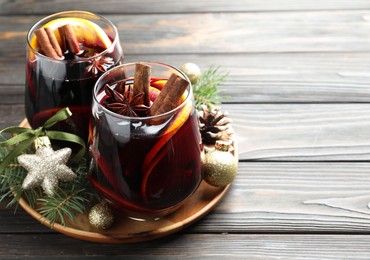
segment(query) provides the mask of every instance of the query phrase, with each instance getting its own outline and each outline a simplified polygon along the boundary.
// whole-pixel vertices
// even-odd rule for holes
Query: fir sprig
[[[200,105],[204,104],[210,108],[211,106],[216,105],[221,103],[221,99],[225,98],[225,96],[222,96],[219,87],[225,83],[228,73],[220,69],[219,67],[212,66],[202,73],[198,81],[193,86],[194,95],[195,101],[195,105],[198,110],[200,110]]]
[[[66,217],[72,220],[76,218],[76,214],[85,212],[85,206],[90,202],[84,195],[85,189],[78,190],[71,193],[67,193],[61,189],[52,196],[48,197],[42,197],[38,199],[40,206],[37,210],[45,219],[49,221],[52,228],[55,223],[60,223],[65,226],[66,224]]]
[[[60,182],[58,189],[53,196],[44,196],[37,199],[37,203],[41,206],[37,210],[45,219],[49,221],[52,227],[56,222],[66,226],[67,219],[74,220],[77,214],[86,212],[94,202],[98,201],[98,196],[88,181],[86,164],[86,160],[82,159],[80,163],[72,168],[78,177],[72,182]]]
[[[82,159],[78,165],[71,167],[78,177],[72,183],[61,182],[57,191],[53,196],[48,196],[44,194],[42,188],[38,187],[25,190],[22,187],[23,181],[28,172],[15,161],[8,165],[0,175],[0,201],[2,201],[6,198],[11,198],[11,199],[7,206],[18,206],[19,199],[24,198],[30,206],[30,207],[34,209],[51,224],[51,228],[56,223],[61,223],[62,225],[66,225],[67,219],[73,220],[77,215],[77,214],[85,212],[90,207],[92,202],[98,201],[98,196],[93,189],[90,184],[87,177],[86,160]],[[4,158],[6,151],[4,148],[0,148],[0,158]]]
[[[0,197],[0,201],[2,201],[6,198],[11,198],[11,199],[7,206],[16,206],[15,210],[17,210],[18,202],[21,197],[25,197],[32,208],[34,208],[37,200],[41,194],[40,190],[34,189],[28,190],[24,190],[21,185],[23,180],[26,176],[25,170],[19,165],[14,164],[10,164],[3,172],[0,176],[0,191],[1,195]]]
[[[71,168],[78,176],[75,181],[66,183],[60,182],[57,190],[53,196],[47,196],[40,187],[24,190],[22,187],[23,180],[27,175],[27,171],[14,160],[0,173],[0,202],[7,198],[11,199],[7,206],[18,206],[18,202],[22,197],[26,200],[30,207],[36,210],[45,220],[50,222],[51,227],[56,223],[66,225],[68,219],[72,220],[80,213],[86,212],[91,205],[99,200],[99,197],[88,181],[86,165],[86,160],[83,158],[79,163]],[[228,75],[228,73],[215,66],[212,66],[202,73],[197,83],[193,85],[195,105],[198,110],[202,104],[210,107],[221,103],[221,99],[226,98],[221,93],[220,86],[223,85]],[[4,148],[0,147],[0,163],[9,152]],[[3,136],[0,133],[0,140],[5,140]],[[25,152],[33,153],[30,150]]]

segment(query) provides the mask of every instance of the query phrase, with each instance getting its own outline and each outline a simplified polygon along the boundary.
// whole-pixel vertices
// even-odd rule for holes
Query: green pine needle
[[[4,171],[0,175],[0,202],[7,198],[10,198],[10,202],[6,205],[9,207],[14,205],[17,210],[19,199],[23,198],[27,201],[31,208],[35,209],[43,217],[51,223],[51,228],[56,222],[66,226],[66,220],[68,219],[72,220],[80,213],[86,212],[88,208],[90,208],[92,202],[98,201],[98,196],[93,189],[88,181],[86,165],[86,160],[84,158],[78,165],[71,167],[78,177],[72,182],[60,182],[57,192],[52,196],[45,195],[41,187],[24,190],[22,187],[23,180],[27,175],[27,171],[15,161],[8,165]],[[5,157],[7,152],[5,148],[0,148],[0,160]],[[32,153],[32,151],[28,151],[27,153]]]
[[[53,196],[49,197],[44,197],[37,199],[40,206],[37,210],[45,219],[49,221],[52,228],[55,223],[60,223],[65,226],[66,224],[66,217],[71,220],[75,219],[76,215],[84,212],[89,201],[84,195],[85,189],[77,190],[69,194],[64,191],[60,189]]]
[[[77,175],[77,178],[72,182],[59,182],[59,188],[53,196],[44,196],[38,199],[37,202],[40,206],[37,210],[45,219],[49,221],[52,228],[55,223],[59,223],[65,226],[67,222],[67,219],[71,220],[75,219],[78,214],[86,212],[93,202],[98,201],[98,196],[93,189],[88,180],[86,165],[86,161],[84,158],[77,166],[72,168]]]
[[[72,220],[80,213],[86,212],[91,205],[99,200],[99,197],[88,181],[86,164],[86,160],[82,159],[78,165],[71,167],[73,171],[77,174],[77,179],[72,182],[60,182],[57,192],[52,196],[46,196],[41,187],[24,190],[22,187],[23,180],[27,176],[27,172],[24,168],[20,166],[16,160],[9,164],[4,171],[0,173],[0,202],[7,198],[11,198],[7,206],[14,206],[17,208],[19,199],[24,198],[30,206],[42,215],[46,221],[50,221],[51,227],[57,222],[65,226],[68,220]],[[223,97],[219,88],[222,84],[223,85],[228,75],[226,71],[221,71],[219,67],[212,66],[203,72],[197,83],[193,85],[195,104],[196,108],[200,111],[200,105],[204,104],[210,108],[214,105],[220,104]],[[0,162],[6,155],[8,150],[0,147]],[[0,133],[0,141],[5,139]],[[27,153],[33,153],[30,149]]]
[[[225,98],[225,96],[222,96],[219,87],[225,83],[228,73],[220,70],[220,67],[211,66],[211,67],[202,73],[197,83],[193,85],[194,96],[195,100],[195,105],[198,110],[200,110],[200,105],[204,104],[210,108],[214,105],[220,104],[222,98]]]

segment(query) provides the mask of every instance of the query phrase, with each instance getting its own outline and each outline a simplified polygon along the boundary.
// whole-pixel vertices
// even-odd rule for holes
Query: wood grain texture
[[[181,232],[183,234],[190,234],[255,233],[302,233],[351,234],[357,233],[370,234],[370,210],[368,205],[370,201],[370,162],[364,163],[308,163],[302,162],[294,163],[240,162],[238,174],[231,189],[221,203],[206,217]],[[54,232],[46,228],[21,210],[14,215],[12,209],[6,209],[3,202],[0,206],[0,234],[49,234]]]
[[[19,105],[0,105],[0,129],[2,129],[9,126],[16,126],[20,124],[21,120],[25,117],[24,106],[23,104]]]
[[[240,160],[288,160],[299,161],[306,160],[319,161],[332,160],[353,161],[370,160],[370,104],[255,104],[236,104],[232,105],[223,105],[223,110],[229,112],[233,122],[233,127],[238,137]]]
[[[332,52],[345,51],[366,52],[370,50],[370,11],[339,11],[335,12],[323,11],[299,12],[286,12],[226,13],[173,14],[169,15],[160,14],[144,15],[106,15],[118,28],[121,41],[125,54],[173,54],[180,53],[187,54],[202,53],[206,54],[215,53],[241,53],[280,52]],[[43,16],[12,16],[12,20],[3,15],[0,19],[0,56],[6,59],[24,56],[25,41],[26,33],[33,23],[39,20]],[[353,33],[353,28],[356,28],[356,33]]]
[[[221,234],[217,235],[207,234],[174,236],[151,242],[129,245],[116,245],[96,244],[78,241],[58,235],[41,235],[37,236],[29,235],[19,236],[11,234],[7,235],[0,235],[0,241],[4,241],[0,246],[0,257],[7,259],[15,259],[27,255],[27,259],[75,259],[100,259],[104,256],[110,257],[102,259],[218,259],[332,259],[369,259],[370,255],[369,243],[370,237],[365,235],[344,236],[340,235],[276,235],[262,234],[258,235],[250,234]]]
[[[76,10],[86,10],[103,14],[109,14],[113,13],[120,14],[145,13],[177,13],[190,12],[194,13],[199,12],[229,12],[252,11],[263,11],[310,10],[366,9],[370,8],[369,2],[365,0],[355,0],[351,1],[341,0],[303,0],[299,1],[291,0],[269,1],[270,0],[236,0],[231,3],[226,0],[204,0],[200,1],[196,0],[181,1],[165,0],[144,0],[138,1],[130,0],[122,1],[116,0],[100,1],[96,0],[90,1],[57,0],[51,1],[24,0],[22,1],[0,0],[0,14],[48,14],[64,10],[66,10],[66,6],[72,6]]]
[[[370,53],[321,53],[313,55],[309,53],[296,53],[292,54],[280,53],[270,54],[264,53],[262,54],[232,54],[224,55],[220,54],[208,55],[203,54],[195,55],[180,54],[176,55],[145,54],[141,55],[125,55],[125,62],[146,61],[161,61],[178,67],[187,62],[197,63],[203,71],[212,65],[219,66],[230,74],[224,85],[220,88],[226,97],[223,101],[229,103],[284,103],[288,102],[301,103],[314,102],[318,103],[329,102],[370,102]],[[7,98],[0,99],[0,104],[19,103],[24,103],[24,56],[17,58],[11,63],[0,57],[0,61],[10,65],[0,67],[0,96],[6,96]]]
[[[220,65],[231,73],[223,88],[229,97],[222,107],[233,120],[233,127],[237,133],[240,155],[239,172],[234,184],[222,203],[203,219],[178,234],[154,241],[131,245],[92,244],[58,234],[35,221],[22,210],[13,216],[13,209],[5,208],[6,202],[0,202],[0,259],[43,259],[58,258],[85,259],[106,256],[117,259],[203,259],[370,259],[370,253],[370,83],[370,2],[366,0],[237,0],[232,2],[223,0],[185,1],[160,0],[128,1],[109,0],[75,1],[0,0],[0,123],[0,128],[18,124],[24,117],[23,95],[24,91],[24,65],[26,34],[31,25],[48,14],[66,9],[80,9],[101,13],[113,21],[117,26],[127,61],[148,60],[161,61],[178,66],[186,62],[196,62],[203,69],[213,64]]]
[[[17,209],[17,211],[13,208],[7,208],[5,203],[0,206],[0,220],[2,224],[0,228],[0,234],[16,233],[20,234],[51,233],[56,233],[56,232],[40,224],[39,222],[32,218],[26,212],[21,209]]]
[[[228,111],[230,116],[233,120],[233,127],[238,137],[240,160],[259,160],[274,161],[278,160],[289,161],[359,161],[370,160],[370,104],[362,104],[226,104],[222,106],[224,111]],[[24,117],[24,105],[0,105],[0,128],[12,125],[18,125]]]
[[[370,201],[370,162],[364,163],[240,163],[238,175],[230,191],[223,201],[216,209],[194,228],[193,232],[227,232],[232,233],[255,232],[278,233],[282,232],[293,233],[370,233],[370,210],[368,205]]]

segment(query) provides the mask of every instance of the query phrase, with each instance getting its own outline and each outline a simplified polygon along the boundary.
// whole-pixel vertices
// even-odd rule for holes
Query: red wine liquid
[[[134,212],[149,213],[153,211],[174,207],[193,193],[201,182],[200,141],[201,142],[196,112],[193,108],[187,120],[176,133],[167,133],[171,137],[154,156],[155,163],[146,161],[147,156],[158,143],[166,139],[163,134],[166,129],[176,122],[176,115],[161,125],[152,125],[147,121],[139,123],[117,124],[112,123],[111,115],[105,113],[99,114],[99,117],[94,117],[90,127],[91,134],[90,146],[94,159],[90,169],[90,181],[96,189],[116,206],[121,209]]]
[[[32,61],[27,57],[26,68],[26,89],[25,94],[26,116],[32,128],[38,127],[42,125],[53,115],[61,109],[68,106],[72,112],[72,117],[63,122],[58,123],[53,129],[63,131],[70,132],[78,135],[86,141],[88,140],[88,126],[91,112],[92,94],[93,88],[97,80],[103,72],[99,71],[95,74],[87,71],[91,63],[87,62],[60,62],[48,59],[38,57]],[[120,50],[112,53],[108,54],[115,64],[121,63],[123,60]],[[104,50],[92,50],[84,47],[85,51],[80,55],[87,58],[89,54],[102,52]],[[78,61],[81,57],[67,54],[65,56],[66,60],[73,60]]]

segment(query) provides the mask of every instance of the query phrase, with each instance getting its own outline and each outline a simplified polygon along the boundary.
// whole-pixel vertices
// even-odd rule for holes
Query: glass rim
[[[45,17],[38,21],[28,30],[26,39],[27,43],[27,46],[32,52],[35,56],[39,56],[43,58],[54,62],[66,64],[64,63],[74,63],[72,64],[79,63],[89,62],[102,56],[112,51],[117,44],[119,38],[118,35],[118,31],[115,25],[110,20],[103,16],[98,14],[86,11],[76,10],[69,10],[65,11],[54,13]],[[77,60],[58,60],[47,56],[39,52],[31,46],[31,35],[35,30],[38,26],[47,20],[60,15],[67,14],[72,14],[76,13],[88,15],[95,16],[105,22],[111,27],[112,27],[115,35],[111,45],[106,49],[93,56],[87,58],[81,57]]]
[[[106,108],[99,102],[97,98],[98,86],[101,81],[107,76],[115,70],[119,69],[123,67],[131,66],[140,62],[133,62],[123,64],[116,66],[102,74],[96,82],[93,89],[93,103],[95,103],[106,113],[110,115],[119,119],[125,120],[136,121],[145,121],[153,119],[156,119],[169,116],[177,112],[177,110],[182,109],[189,100],[191,98],[193,90],[192,89],[192,85],[188,77],[179,69],[171,65],[161,62],[139,61],[146,64],[153,65],[157,65],[170,68],[176,71],[183,76],[185,80],[187,80],[189,84],[188,89],[187,95],[184,101],[179,105],[173,109],[164,113],[158,115],[141,117],[133,117],[121,115],[113,112]],[[98,89],[100,90],[103,86]]]

